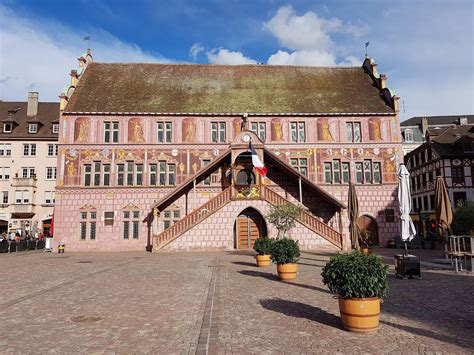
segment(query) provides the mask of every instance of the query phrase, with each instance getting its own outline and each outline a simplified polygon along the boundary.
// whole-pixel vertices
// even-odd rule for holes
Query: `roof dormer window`
[[[12,132],[13,124],[11,123],[4,123],[3,128],[3,133],[10,133]]]
[[[412,142],[414,141],[414,137],[413,132],[411,129],[408,129],[404,131],[405,142]]]
[[[38,124],[36,123],[29,123],[29,125],[28,132],[33,134],[38,132]]]
[[[56,123],[52,125],[52,133],[59,133],[59,125],[60,124]]]

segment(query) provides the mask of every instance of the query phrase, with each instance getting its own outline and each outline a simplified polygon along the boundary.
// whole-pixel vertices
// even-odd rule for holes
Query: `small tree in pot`
[[[260,267],[266,267],[270,265],[271,261],[271,257],[274,241],[274,240],[267,237],[260,237],[256,239],[254,245],[254,249],[257,254],[256,257],[257,265]]]
[[[377,329],[379,323],[380,307],[381,299],[387,295],[388,289],[387,273],[388,267],[377,256],[364,254],[358,251],[352,252],[331,257],[323,269],[322,274],[324,284],[329,288],[329,290],[339,296],[339,305],[343,327],[347,330],[357,332],[369,332]]]
[[[290,203],[278,206],[273,206],[270,208],[270,212],[267,216],[267,220],[274,225],[278,232],[277,238],[274,242],[272,252],[272,261],[277,264],[277,269],[280,280],[291,280],[296,278],[298,267],[297,262],[300,255],[299,246],[298,242],[288,238],[286,235],[290,230],[296,226],[296,218],[298,218],[301,213],[301,208]]]

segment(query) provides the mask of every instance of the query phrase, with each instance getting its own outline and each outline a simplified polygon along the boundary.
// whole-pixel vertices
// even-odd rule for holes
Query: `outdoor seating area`
[[[22,240],[18,241],[4,240],[0,242],[0,253],[9,253],[25,251],[40,250],[44,250],[45,246],[45,240]]]
[[[446,258],[450,259],[451,265],[455,267],[456,272],[463,271],[473,271],[472,265],[472,261],[474,254],[474,236],[459,236],[451,235],[447,237],[445,253]]]

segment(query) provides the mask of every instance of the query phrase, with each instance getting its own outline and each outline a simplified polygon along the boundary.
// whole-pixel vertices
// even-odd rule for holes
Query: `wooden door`
[[[376,221],[372,218],[368,216],[364,215],[358,218],[357,225],[358,225],[360,229],[365,229],[370,233],[370,237],[367,243],[371,246],[378,245],[379,243],[378,228]]]
[[[238,217],[236,222],[237,226],[237,249],[252,249],[254,244],[255,240],[260,237],[262,228],[262,221],[263,223],[262,216],[245,214]]]

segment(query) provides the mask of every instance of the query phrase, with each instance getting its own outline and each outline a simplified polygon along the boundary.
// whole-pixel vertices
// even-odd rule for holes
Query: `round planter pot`
[[[277,268],[278,276],[280,280],[292,280],[296,279],[298,268],[298,264],[296,263],[289,263],[285,264],[277,264]]]
[[[367,255],[369,254],[369,248],[367,247],[361,247],[361,252]]]
[[[379,324],[380,310],[380,304],[381,302],[380,298],[373,297],[375,298],[353,298],[351,299],[339,298],[339,306],[343,328],[349,331],[363,333],[374,331],[378,328]]]
[[[256,255],[256,260],[258,268],[259,267],[266,267],[270,266],[271,262],[271,255],[267,254],[263,254],[265,255]]]

